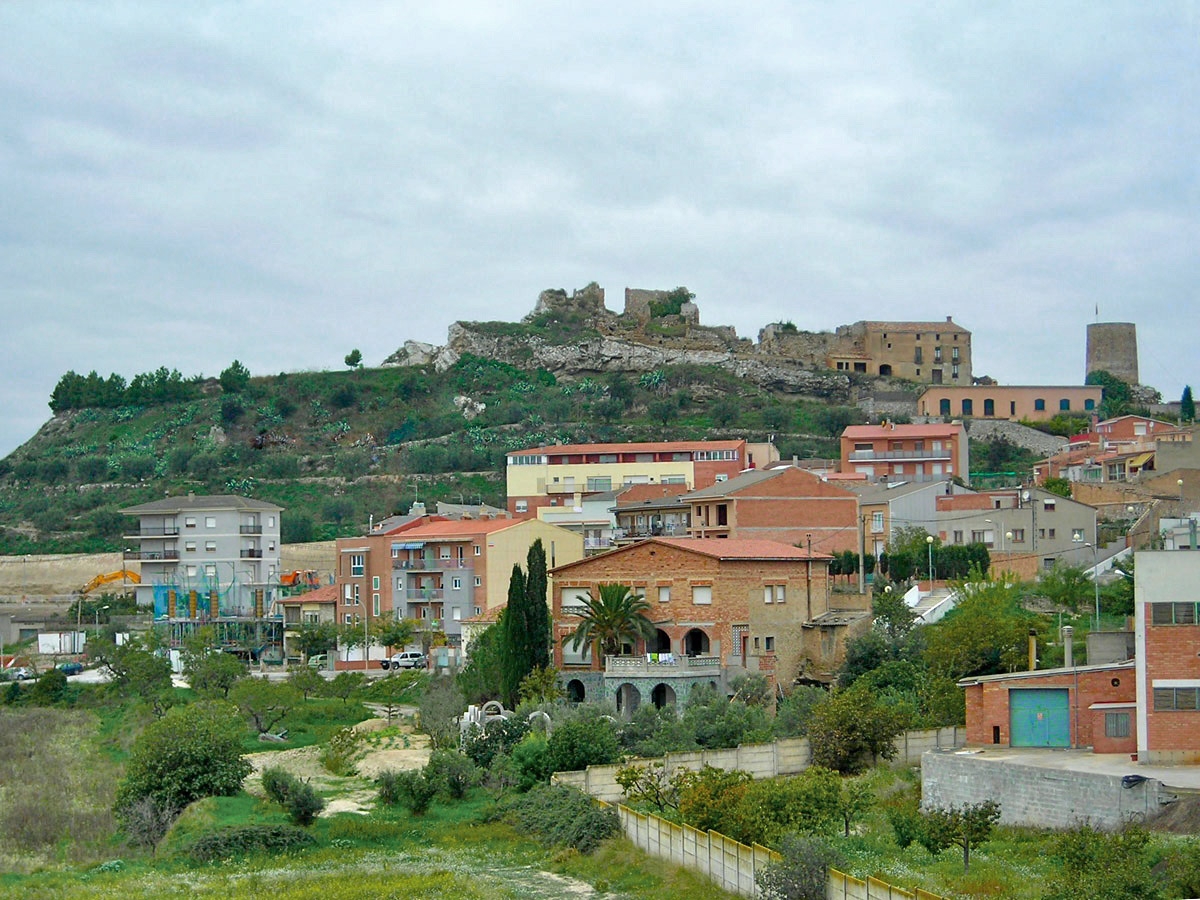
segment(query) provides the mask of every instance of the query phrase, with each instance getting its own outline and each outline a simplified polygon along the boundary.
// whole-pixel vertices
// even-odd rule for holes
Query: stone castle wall
[[[1087,326],[1086,375],[1096,371],[1106,371],[1130,384],[1139,384],[1136,326],[1132,323],[1094,323]]]

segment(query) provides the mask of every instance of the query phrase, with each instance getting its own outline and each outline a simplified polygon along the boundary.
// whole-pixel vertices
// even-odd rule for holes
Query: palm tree
[[[573,632],[563,639],[563,643],[581,646],[599,644],[602,663],[605,656],[618,654],[622,643],[633,643],[639,638],[649,640],[655,635],[655,627],[645,614],[652,608],[643,596],[635,594],[625,585],[614,583],[597,585],[597,591],[582,600],[581,620]]]

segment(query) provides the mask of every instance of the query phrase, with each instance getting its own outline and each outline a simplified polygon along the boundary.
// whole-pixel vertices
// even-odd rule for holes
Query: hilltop
[[[235,361],[218,379],[186,378],[165,368],[132,379],[64,374],[50,402],[55,415],[25,444],[0,463],[0,554],[119,550],[127,522],[120,507],[186,491],[241,493],[284,505],[285,542],[321,539],[363,531],[371,514],[377,518],[406,508],[413,500],[504,503],[504,452],[542,443],[748,436],[759,441],[772,434],[784,457],[836,457],[836,437],[847,424],[866,420],[854,403],[858,393],[877,382],[813,365],[824,338],[779,325],[765,331],[757,344],[738,338],[731,328],[701,326],[687,290],[637,293],[645,312],[609,313],[599,288],[593,284],[569,296],[563,291],[546,291],[522,323],[454,323],[445,348],[409,343],[379,367],[253,376]]]

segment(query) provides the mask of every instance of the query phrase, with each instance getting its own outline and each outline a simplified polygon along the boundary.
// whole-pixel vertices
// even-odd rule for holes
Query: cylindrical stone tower
[[[1087,325],[1086,375],[1102,369],[1130,384],[1139,384],[1136,326],[1132,323],[1096,323]]]

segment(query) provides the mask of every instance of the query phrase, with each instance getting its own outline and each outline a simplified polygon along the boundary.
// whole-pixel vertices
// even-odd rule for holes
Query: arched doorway
[[[656,629],[653,649],[649,652],[664,653],[671,653],[671,642],[670,637],[666,632],[661,629]]]
[[[674,689],[666,684],[660,683],[654,687],[651,693],[651,699],[654,706],[659,709],[668,708],[673,708],[676,704],[676,695]]]
[[[892,366],[887,364],[881,364],[879,368],[879,374],[882,376],[892,376]]]
[[[691,629],[686,634],[684,638],[684,654],[690,657],[708,655],[710,651],[710,644],[708,635],[702,629]]]
[[[640,693],[635,685],[628,683],[623,683],[616,691],[616,702],[617,710],[626,718],[630,718],[639,707],[641,702]]]
[[[568,701],[574,703],[580,703],[584,702],[586,692],[583,683],[577,679],[571,679],[566,686],[566,693]]]

